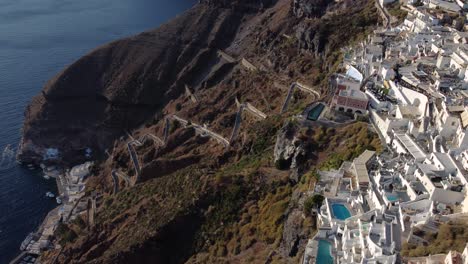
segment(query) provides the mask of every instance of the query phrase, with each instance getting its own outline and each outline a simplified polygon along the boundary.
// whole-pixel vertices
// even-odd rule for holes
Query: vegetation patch
[[[390,15],[397,18],[398,19],[398,23],[402,23],[406,17],[408,12],[402,9],[401,8],[401,4],[399,1],[395,1],[397,2],[390,3],[385,6]]]
[[[468,223],[459,221],[461,222],[452,222],[441,224],[437,233],[428,233],[420,234],[428,241],[427,245],[419,245],[404,243],[401,253],[403,256],[410,257],[418,257],[431,255],[438,254],[446,254],[451,250],[455,250],[461,253],[464,249],[468,240]]]
[[[306,200],[304,203],[304,213],[309,216],[310,216],[311,213],[313,208],[320,208],[325,198],[322,195],[318,194],[314,194],[314,195],[306,199]]]
[[[63,246],[64,245],[68,243],[70,243],[76,240],[77,236],[76,232],[67,225],[63,223],[59,223],[56,230],[55,234],[57,235],[59,242],[59,244]]]
[[[238,199],[244,203],[241,208],[236,207],[236,203],[229,210],[224,206],[215,210],[219,212],[214,213],[215,221],[209,219],[205,226],[213,228],[210,232],[205,234],[205,239],[212,241],[207,245],[212,244],[207,250],[211,253],[211,258],[204,260],[210,262],[218,262],[222,259],[234,256],[252,247],[254,244],[259,243],[266,245],[273,245],[278,246],[282,237],[283,225],[286,210],[290,201],[292,187],[287,184],[277,187],[273,185],[266,188],[257,193],[252,188],[250,194],[245,195],[250,199]],[[219,223],[223,224],[225,228],[219,229]],[[208,218],[212,218],[210,213]],[[240,209],[236,211],[235,208]]]
[[[324,153],[328,153],[327,157],[319,162],[318,169],[323,170],[338,169],[341,165],[343,161],[349,161],[357,157],[366,150],[382,151],[382,147],[378,136],[368,128],[368,124],[363,122],[358,122],[341,128],[333,129],[326,129],[322,127],[316,130],[314,137],[315,145],[319,150],[324,150]]]

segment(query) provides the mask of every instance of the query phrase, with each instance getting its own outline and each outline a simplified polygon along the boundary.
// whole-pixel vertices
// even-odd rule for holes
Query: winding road
[[[141,146],[148,140],[153,140],[156,145],[159,146],[163,146],[165,145],[165,141],[151,133],[146,134],[139,140],[135,139],[128,133],[129,136],[132,140],[127,143],[127,148],[131,158],[134,165],[136,175],[136,179],[135,182],[137,182],[141,172],[141,168],[137,153],[135,147],[136,146]]]
[[[266,119],[267,115],[261,111],[259,110],[249,103],[240,103],[236,97],[236,104],[238,108],[236,115],[235,123],[233,129],[233,130],[229,141],[231,145],[236,139],[237,138],[242,120],[242,112],[245,110],[255,116],[261,119]]]
[[[164,146],[168,138],[170,127],[170,120],[175,120],[181,123],[185,127],[189,126],[194,128],[196,132],[204,136],[207,136],[214,139],[220,143],[225,147],[229,147],[230,144],[229,141],[220,135],[210,130],[206,126],[202,126],[191,122],[185,119],[181,118],[176,115],[171,115],[165,118],[165,122],[163,134],[163,139],[160,138],[151,133],[146,134],[139,140],[134,138],[131,134],[127,132],[128,135],[131,140],[127,144],[127,149],[130,157],[134,166],[135,172],[135,179],[133,180],[128,176],[115,170],[114,169],[111,173],[114,187],[113,192],[114,194],[119,192],[119,183],[118,178],[123,179],[128,187],[134,186],[137,183],[141,173],[141,167],[137,152],[134,146],[141,146],[148,140],[153,140],[157,146]],[[251,112],[257,115],[261,115],[262,113],[252,106],[247,106]]]
[[[223,51],[222,50],[218,50],[218,52],[217,52],[219,56],[227,61],[227,62],[232,63],[237,63],[237,60],[235,59],[234,58]]]
[[[310,87],[307,86],[298,82],[294,82],[291,84],[284,102],[282,107],[280,113],[281,114],[285,113],[289,105],[289,103],[295,89],[296,88],[297,88],[305,92],[312,94],[316,100],[317,99],[320,98],[320,93],[316,91]]]
[[[225,147],[228,147],[230,144],[228,140],[222,136],[210,130],[205,126],[202,126],[198,124],[194,123],[191,122],[185,119],[181,118],[176,115],[173,115],[168,118],[175,120],[179,122],[184,126],[188,126],[190,123],[190,127],[194,128],[197,132],[203,135],[206,135],[214,139]]]

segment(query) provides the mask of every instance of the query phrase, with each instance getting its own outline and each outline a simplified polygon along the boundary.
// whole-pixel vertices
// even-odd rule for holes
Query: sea
[[[25,107],[34,95],[38,94],[47,80],[51,78],[62,69],[99,45],[124,37],[133,35],[156,27],[195,5],[196,0],[28,0],[0,0],[0,264],[8,263],[18,254],[21,241],[39,226],[46,214],[57,205],[54,199],[45,197],[46,192],[57,192],[54,179],[45,180],[40,171],[21,166],[14,161],[13,156],[19,142]],[[3,151],[10,144],[11,150]]]

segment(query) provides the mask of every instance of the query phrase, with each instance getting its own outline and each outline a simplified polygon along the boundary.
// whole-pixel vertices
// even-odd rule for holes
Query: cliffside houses
[[[368,114],[372,124],[386,148],[382,153],[366,151],[351,163],[345,162],[338,171],[320,172],[321,178],[314,191],[327,197],[318,212],[319,233],[309,244],[308,252],[315,252],[312,248],[331,243],[331,255],[336,263],[401,263],[400,249],[403,242],[428,243],[413,231],[421,229],[437,232],[439,224],[468,214],[468,91],[468,33],[456,30],[461,28],[454,20],[464,20],[459,11],[466,6],[464,2],[450,2],[439,0],[425,0],[422,7],[408,6],[409,13],[403,23],[395,28],[379,30],[359,45],[346,51],[344,62],[346,73],[334,75],[330,83],[335,92],[330,107],[343,112]],[[463,263],[455,261],[468,261],[468,248],[462,253],[452,252],[435,257],[415,258],[408,259],[409,263],[436,263],[431,261],[440,260],[444,263]]]
[[[384,38],[383,44],[384,56],[378,69],[368,69],[374,66],[361,56],[354,55],[353,61],[357,68],[367,68],[364,72],[376,71],[376,76],[371,79],[372,85],[364,87],[370,100],[369,115],[377,131],[401,166],[399,170],[390,171],[391,176],[384,176],[383,182],[376,182],[378,187],[372,192],[379,193],[385,183],[391,182],[392,186],[399,186],[405,189],[410,201],[427,198],[441,208],[447,208],[446,212],[468,212],[467,195],[467,148],[468,108],[465,90],[468,84],[468,54],[467,35],[448,24],[447,16],[452,17],[461,9],[458,3],[432,0],[426,1],[422,7],[409,7],[410,11],[403,23],[397,27],[384,31],[376,32],[376,36]],[[371,36],[362,46],[375,46]],[[382,170],[370,175],[382,180]]]

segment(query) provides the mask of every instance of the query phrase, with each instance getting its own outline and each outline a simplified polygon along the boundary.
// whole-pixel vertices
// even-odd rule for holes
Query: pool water
[[[342,204],[333,204],[331,205],[333,212],[334,218],[341,220],[344,220],[352,216],[351,215],[351,214],[347,208]]]
[[[307,119],[309,120],[316,121],[319,117],[325,106],[322,104],[320,103],[315,106],[309,111]]]
[[[333,264],[333,258],[331,254],[331,243],[325,240],[319,240],[318,247],[318,249],[316,261],[317,264]]]
[[[399,200],[399,198],[397,194],[391,193],[387,193],[386,196],[389,201],[392,202]]]

